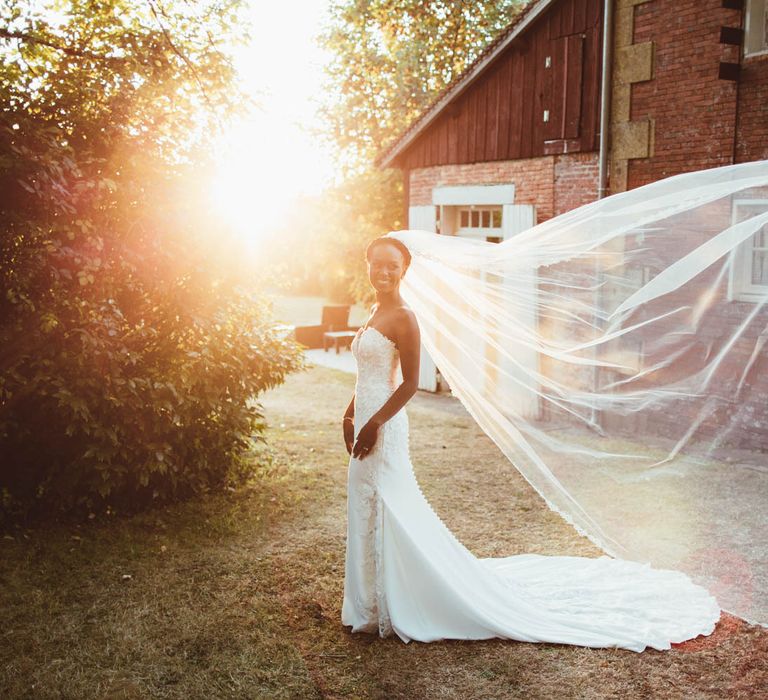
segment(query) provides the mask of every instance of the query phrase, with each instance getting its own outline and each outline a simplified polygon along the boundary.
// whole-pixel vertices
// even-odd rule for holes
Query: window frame
[[[492,238],[498,239],[498,243],[504,239],[503,232],[503,205],[462,205],[456,207],[456,217],[457,225],[455,235],[462,237],[485,240]],[[477,227],[469,226],[465,227],[461,226],[461,217],[463,212],[468,212],[471,220],[471,214],[475,212],[481,215],[484,212],[490,212],[490,222],[493,223],[494,213],[498,213],[499,227],[485,227],[481,226]]]
[[[764,300],[768,294],[768,284],[755,284],[751,281],[754,255],[754,235],[739,245],[732,253],[733,257],[731,262],[728,286],[728,299],[734,301],[759,302]],[[745,207],[761,205],[768,211],[768,199],[752,199],[737,199],[733,200],[731,222],[735,225],[738,221],[738,211],[740,207]]]
[[[744,39],[743,54],[745,58],[759,56],[768,55],[768,0],[746,0],[744,20]],[[755,36],[759,37],[759,48],[751,48],[756,42]]]

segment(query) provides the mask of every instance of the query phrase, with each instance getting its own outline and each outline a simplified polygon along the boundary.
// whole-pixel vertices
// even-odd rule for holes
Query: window
[[[499,242],[503,239],[502,230],[502,206],[469,206],[458,208],[458,228],[457,235],[483,239],[492,242]]]
[[[730,297],[737,300],[748,301],[758,301],[764,299],[768,292],[768,223],[759,229],[752,237],[736,249],[732,262],[730,284]],[[768,209],[768,200],[742,200],[734,202],[733,215],[733,223],[739,223],[759,214],[764,214]]]
[[[764,53],[768,53],[768,0],[747,0],[745,19],[745,37],[744,54],[747,56]]]

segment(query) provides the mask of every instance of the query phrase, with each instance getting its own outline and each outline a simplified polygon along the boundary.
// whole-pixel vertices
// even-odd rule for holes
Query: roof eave
[[[537,18],[556,0],[540,0],[510,32],[490,53],[470,69],[464,77],[423,115],[419,117],[414,126],[403,134],[400,138],[381,158],[374,161],[377,166],[382,169],[390,167],[398,156],[431,124],[448,105],[466,91],[470,86],[499,55]]]

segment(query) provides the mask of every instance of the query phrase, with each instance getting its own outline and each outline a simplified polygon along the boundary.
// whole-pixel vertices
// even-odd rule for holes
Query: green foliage
[[[345,180],[325,194],[321,200],[311,200],[280,236],[279,243],[294,251],[300,236],[313,243],[302,273],[310,291],[369,301],[371,293],[365,273],[363,254],[368,241],[391,230],[405,229],[402,179],[399,173],[378,171],[373,164],[374,158],[420,113],[441,90],[460,74],[524,4],[518,0],[479,0],[471,3],[460,0],[335,0],[319,43],[333,56],[327,68],[326,96],[321,112],[325,127],[324,136],[332,142]]]
[[[402,183],[399,172],[370,170],[355,176],[350,176],[342,186],[331,188],[319,197],[305,197],[269,242],[270,256],[269,261],[276,279],[288,281],[293,292],[322,295],[336,301],[345,303],[357,300],[367,303],[372,301],[370,287],[367,281],[364,254],[368,241],[390,230],[403,228],[401,200]]]
[[[212,41],[237,40],[238,2],[137,4],[116,0],[73,2],[67,14],[58,14],[36,2],[0,4],[0,281],[0,513],[137,508],[206,491],[247,475],[246,456],[264,423],[254,398],[300,364],[298,352],[271,323],[267,306],[244,266],[239,243],[205,207],[210,139],[244,100],[233,87],[233,67]]]

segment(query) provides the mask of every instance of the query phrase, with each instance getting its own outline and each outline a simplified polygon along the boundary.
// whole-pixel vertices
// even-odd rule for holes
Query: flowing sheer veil
[[[768,624],[768,514],[768,199],[768,160],[679,175],[594,202],[536,226],[499,244],[412,230],[389,233],[407,245],[414,258],[400,290],[419,320],[424,345],[454,394],[551,508],[610,555],[683,571],[715,594],[722,608],[750,621]]]

